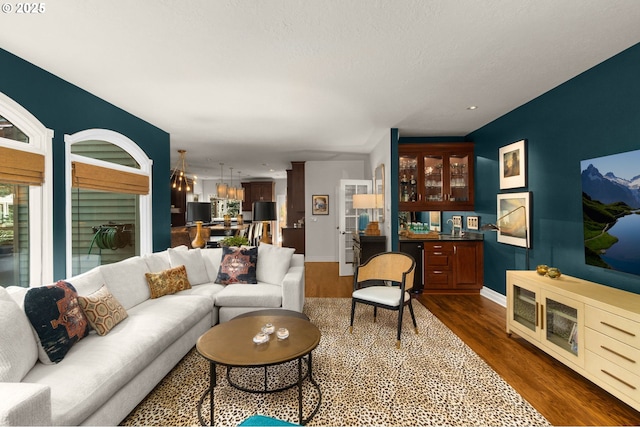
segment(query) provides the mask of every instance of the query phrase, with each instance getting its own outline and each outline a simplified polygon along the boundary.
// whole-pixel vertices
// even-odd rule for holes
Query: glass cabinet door
[[[463,155],[453,155],[449,157],[449,167],[450,171],[449,175],[450,201],[464,202],[469,201],[469,161],[469,156]]]
[[[547,344],[552,344],[552,348],[563,350],[577,357],[581,356],[580,345],[582,339],[579,326],[582,323],[579,321],[580,303],[567,301],[559,296],[545,295],[544,302],[545,311],[544,320],[544,337]]]
[[[443,197],[444,193],[443,188],[443,157],[436,155],[428,155],[423,158],[424,164],[424,193],[426,202],[433,201],[443,201]]]
[[[412,155],[404,154],[399,157],[399,194],[400,202],[415,202],[419,200],[418,187],[417,188],[418,172],[418,155]]]
[[[513,284],[513,291],[512,295],[513,299],[513,320],[533,332],[536,332],[538,324],[537,312],[536,293],[530,290]]]

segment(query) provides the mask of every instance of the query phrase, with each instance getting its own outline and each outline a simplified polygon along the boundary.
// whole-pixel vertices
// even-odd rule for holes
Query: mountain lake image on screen
[[[585,252],[585,260],[587,264],[632,274],[640,275],[640,150],[627,152],[581,161],[581,174]]]

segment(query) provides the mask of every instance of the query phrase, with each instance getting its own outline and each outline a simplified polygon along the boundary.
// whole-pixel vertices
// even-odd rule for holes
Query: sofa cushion
[[[260,283],[252,286],[246,286],[242,284],[232,284],[228,285],[222,290],[215,294],[215,305],[221,307],[256,307],[277,308],[282,306],[282,286],[274,285]]]
[[[33,335],[29,321],[24,312],[8,293],[5,288],[0,287],[0,332],[0,382],[20,382],[34,365],[38,358],[38,351],[36,342]]]
[[[277,285],[281,283],[290,266],[292,257],[295,251],[293,248],[279,247],[268,244],[262,243],[258,246],[258,263],[256,271],[257,281]]]
[[[112,328],[123,320],[128,316],[126,310],[122,306],[113,296],[109,291],[107,287],[103,285],[99,290],[87,296],[78,296],[78,301],[92,328],[96,331],[98,335],[103,336],[107,334]]]
[[[105,284],[105,280],[101,272],[102,268],[93,268],[93,269],[72,277],[66,280],[67,282],[72,284],[79,296],[80,295],[88,295],[100,289]]]
[[[104,265],[99,267],[104,278],[103,284],[106,284],[110,291],[126,310],[128,310],[138,304],[142,303],[150,298],[150,291],[145,277],[145,273],[149,272],[147,265],[144,259],[139,256],[135,256],[116,263]]]
[[[222,256],[218,273],[215,283],[224,284],[240,283],[243,284],[257,284],[256,273],[256,267],[258,259],[258,252],[256,247],[223,247]]]
[[[72,346],[87,335],[90,329],[89,324],[79,305],[75,288],[70,284],[64,281],[58,281],[55,285],[32,288],[25,294],[24,306],[25,312],[39,339],[39,360],[45,364],[52,364],[60,362],[65,356]]]
[[[187,276],[186,266],[182,265],[157,273],[145,273],[146,278],[149,286],[151,297],[153,299],[157,298],[191,288],[191,286]]]
[[[220,247],[218,248],[206,248],[201,250],[201,254],[204,261],[207,272],[208,273],[209,283],[213,283],[216,281],[220,263],[222,258],[222,248]]]
[[[148,272],[159,272],[171,268],[171,264],[167,250],[162,252],[158,252],[144,255],[143,258],[148,268]]]
[[[187,276],[192,286],[209,282],[209,279],[203,258],[202,257],[200,249],[194,249],[186,251],[182,250],[176,250],[171,248],[167,250],[171,264],[171,267],[177,267],[183,264],[186,268]]]

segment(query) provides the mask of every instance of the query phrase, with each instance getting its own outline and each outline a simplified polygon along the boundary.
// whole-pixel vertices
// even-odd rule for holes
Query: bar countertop
[[[422,235],[420,234],[414,234],[410,237],[399,235],[399,242],[432,241],[484,241],[484,235],[481,233],[469,232],[465,232],[460,236],[454,236],[449,233],[430,233]]]

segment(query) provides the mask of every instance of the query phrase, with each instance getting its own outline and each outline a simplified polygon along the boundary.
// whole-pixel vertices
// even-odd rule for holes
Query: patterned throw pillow
[[[89,324],[79,305],[75,288],[69,283],[59,280],[55,285],[32,288],[26,293],[24,301],[24,309],[39,339],[39,358],[42,363],[51,364],[60,362],[65,356],[74,344],[87,335],[90,329]]]
[[[186,267],[183,265],[156,273],[145,273],[146,278],[149,286],[152,299],[158,298],[165,295],[173,294],[179,291],[192,288],[187,277]]]
[[[99,290],[87,296],[78,296],[78,301],[92,328],[96,331],[98,335],[103,336],[107,334],[113,327],[129,316],[124,308],[109,291],[104,284]]]
[[[248,284],[257,284],[256,274],[256,270],[258,255],[258,247],[223,247],[222,258],[215,283],[222,284],[231,284],[235,283]]]

